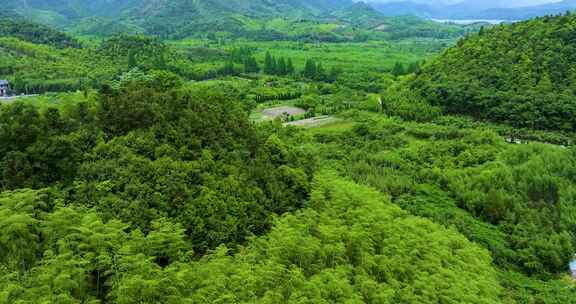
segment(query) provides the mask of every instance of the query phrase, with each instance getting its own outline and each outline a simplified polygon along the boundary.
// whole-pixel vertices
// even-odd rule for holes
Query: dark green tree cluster
[[[448,50],[441,56],[425,66],[422,72],[411,83],[411,87],[417,90],[433,104],[443,106],[449,113],[461,113],[479,118],[502,122],[518,127],[553,130],[576,131],[576,90],[576,72],[572,67],[576,60],[576,47],[571,29],[576,25],[576,14],[552,17],[548,16],[508,25],[503,25],[484,30],[479,34],[461,40],[458,45]]]
[[[254,53],[254,49],[253,48],[242,46],[244,47],[233,48],[230,52],[230,57],[232,61],[238,64],[241,64],[245,62],[247,58],[252,57]]]
[[[244,65],[244,72],[247,73],[258,73],[260,72],[260,68],[255,58],[251,56],[247,58],[246,58],[243,63]]]
[[[238,71],[235,66],[234,62],[230,61],[229,61],[225,63],[224,64],[218,71],[217,74],[220,76],[228,76],[235,75],[239,72]]]
[[[291,58],[287,59],[283,57],[277,58],[271,55],[268,51],[265,56],[264,67],[263,69],[264,73],[271,75],[277,75],[281,76],[288,75],[295,75],[295,68]]]
[[[15,37],[22,40],[38,44],[45,44],[60,48],[67,48],[71,47],[76,48],[80,47],[80,43],[75,39],[68,35],[53,29],[49,27],[19,19],[4,17],[0,15],[0,37]]]
[[[439,303],[445,301],[457,303],[500,303],[501,288],[487,252],[455,232],[423,219],[411,216],[389,202],[387,198],[374,190],[337,177],[333,174],[325,173],[317,178],[308,209],[278,218],[271,232],[265,236],[253,239],[235,254],[229,247],[221,246],[201,259],[194,261],[194,252],[184,227],[170,218],[159,216],[145,230],[131,228],[131,224],[115,219],[104,219],[93,208],[58,203],[62,198],[47,191],[22,190],[0,194],[0,226],[3,232],[0,238],[0,300],[6,303],[28,302],[93,303],[214,303],[222,302],[301,303]],[[116,187],[112,182],[98,184],[99,191]],[[180,175],[178,169],[172,167],[172,177]],[[280,161],[277,153],[268,160]],[[271,141],[267,148],[276,149]],[[234,213],[222,213],[221,216],[230,216]],[[144,173],[150,168],[140,168]],[[216,198],[211,196],[211,206]]]
[[[260,68],[256,59],[253,55],[254,51],[252,48],[246,47],[241,47],[239,48],[234,48],[231,52],[231,61],[234,63],[243,65],[243,72],[248,74],[253,73],[260,73]]]
[[[114,37],[110,38],[103,42],[100,48],[101,53],[121,62],[125,62],[126,66],[130,69],[137,67],[144,69],[161,69],[166,68],[166,62],[168,54],[168,49],[166,45],[158,39],[141,35],[119,35]]]
[[[302,73],[302,76],[308,79],[312,80],[330,82],[335,82],[343,71],[339,68],[333,65],[328,72],[324,67],[321,62],[317,62],[312,59],[308,59],[305,63],[304,69]]]
[[[119,82],[104,86],[95,103],[80,103],[63,110],[52,108],[42,111],[33,106],[16,103],[0,107],[0,138],[3,144],[0,150],[0,186],[3,190],[51,187],[63,196],[66,204],[90,208],[102,215],[105,221],[117,219],[147,232],[159,217],[169,217],[184,227],[192,248],[199,254],[220,244],[238,244],[250,235],[263,233],[269,227],[272,215],[300,208],[308,197],[310,176],[313,166],[300,151],[296,151],[271,134],[271,130],[257,128],[251,124],[241,104],[223,95],[187,91],[179,88],[181,81],[173,74],[162,72],[147,74],[135,71],[123,77]]]
[[[396,62],[391,71],[389,72],[394,76],[400,76],[410,74],[419,73],[420,71],[420,63],[418,62],[413,62],[409,64],[406,66],[404,65],[400,62]]]

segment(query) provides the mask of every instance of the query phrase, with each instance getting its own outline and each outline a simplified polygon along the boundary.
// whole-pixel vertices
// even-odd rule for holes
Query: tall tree
[[[261,70],[260,69],[256,60],[254,57],[250,56],[251,57],[246,58],[244,62],[244,72],[247,73],[257,73]]]
[[[269,74],[274,74],[275,70],[274,61],[274,59],[270,53],[271,52],[267,52],[265,56],[264,69],[264,73]]]
[[[310,59],[308,59],[305,64],[304,72],[303,73],[304,77],[311,79],[314,79],[316,76],[317,71],[316,68],[316,64],[314,60]]]
[[[287,67],[286,62],[284,58],[285,57],[280,57],[277,63],[277,74],[280,75],[286,75],[287,73]]]
[[[291,58],[288,58],[286,66],[286,71],[288,75],[293,75],[295,72],[295,70],[293,62]]]
[[[322,65],[321,63],[318,63],[316,67],[316,74],[314,78],[319,81],[323,81],[327,78],[325,70]]]
[[[403,75],[405,74],[405,70],[403,65],[399,62],[396,62],[391,72],[392,75],[397,76]]]
[[[331,82],[335,82],[338,78],[341,73],[341,70],[337,67],[336,66],[332,66],[330,72],[327,77],[327,81]]]

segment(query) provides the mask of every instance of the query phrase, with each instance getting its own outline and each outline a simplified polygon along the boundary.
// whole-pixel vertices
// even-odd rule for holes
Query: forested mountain
[[[573,30],[576,26],[576,14],[567,14],[562,16],[552,17],[544,17],[524,22],[481,30],[479,34],[463,39],[455,47],[451,48],[438,58],[428,64],[412,82],[412,88],[417,90],[432,103],[443,106],[449,112],[466,114],[481,118],[504,122],[515,126],[545,129],[572,131],[576,130],[576,71],[572,68],[576,61],[576,44]]]
[[[15,0],[10,0],[4,7],[8,10],[31,19],[58,26],[76,26],[89,22],[96,22],[103,24],[112,22],[123,29],[141,30],[156,34],[161,34],[166,32],[173,33],[178,27],[181,31],[189,30],[193,27],[200,26],[199,31],[203,30],[202,26],[217,25],[234,26],[234,15],[244,15],[254,17],[265,17],[269,18],[279,16],[289,17],[312,16],[353,4],[348,0],[291,0],[273,1],[259,0],[245,1],[199,0],[195,1],[177,0],[146,0],[142,1],[128,0],[117,0],[113,1],[99,0],[94,1],[82,0],[19,1]]]
[[[359,2],[350,6],[331,12],[330,15],[336,18],[358,26],[365,27],[374,27],[379,25],[383,23],[386,18],[380,13],[367,4],[363,2]]]
[[[312,14],[332,10],[352,4],[351,0],[280,0],[276,1],[258,0],[245,1],[241,0],[198,0],[194,1],[172,0],[96,0],[92,1],[84,0],[34,0],[28,1],[8,0],[7,8],[21,11],[30,10],[52,11],[69,18],[74,18],[92,16],[112,16],[125,13],[129,14],[142,13],[152,14],[177,7],[185,7],[222,13],[226,11],[251,14],[293,14],[297,12]]]
[[[427,4],[408,1],[387,2],[383,3],[376,1],[369,4],[386,16],[390,16],[413,15],[422,17],[442,19],[483,19],[506,20],[523,20],[541,16],[557,14],[576,9],[576,1],[572,0],[566,0],[540,5],[515,5],[515,1],[481,1],[470,0],[455,4]]]
[[[77,34],[84,35],[107,37],[118,34],[147,34],[165,38],[175,39],[204,36],[208,33],[219,33],[224,36],[239,37],[247,37],[264,40],[277,39],[310,39],[330,41],[343,41],[359,35],[365,35],[361,31],[375,29],[380,32],[385,32],[388,37],[399,37],[408,33],[417,36],[422,32],[422,25],[431,29],[424,36],[444,37],[464,34],[467,30],[448,25],[434,25],[423,20],[406,22],[387,18],[364,3],[354,3],[349,0],[292,0],[272,1],[258,0],[244,1],[200,0],[196,1],[176,0],[150,0],[140,1],[128,0],[106,1],[102,0],[94,1],[20,1],[10,0],[4,13],[23,17]]]

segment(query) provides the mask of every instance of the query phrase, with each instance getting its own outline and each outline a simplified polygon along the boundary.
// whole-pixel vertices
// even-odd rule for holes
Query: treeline
[[[0,15],[0,37],[15,37],[28,42],[50,45],[59,48],[70,48],[68,47],[76,48],[80,47],[80,43],[69,35],[63,33],[45,26],[29,22],[19,18],[12,18]]]
[[[291,58],[279,57],[273,56],[270,52],[266,52],[263,64],[261,68],[253,54],[253,50],[248,48],[238,48],[231,51],[231,59],[224,64],[218,71],[217,74],[222,76],[233,75],[237,75],[241,73],[263,73],[268,75],[285,76],[300,76],[310,80],[330,82],[334,82],[342,72],[338,67],[334,66],[327,72],[321,62],[317,62],[312,59],[307,59],[304,66],[301,71],[298,71]],[[241,65],[241,69],[236,66]]]
[[[413,62],[406,65],[400,62],[396,62],[390,72],[393,76],[399,76],[411,74],[420,73],[421,69],[421,63],[419,62]]]
[[[426,64],[422,71],[409,85],[434,104],[442,106],[449,113],[459,113],[509,124],[515,127],[538,129],[572,131],[576,130],[576,90],[576,72],[571,68],[575,61],[576,46],[573,42],[571,28],[576,26],[576,15],[570,13],[560,16],[547,16],[528,21],[482,29],[478,34],[461,39],[457,45],[432,62]]]
[[[0,78],[10,80],[12,88],[16,94],[30,93],[63,92],[98,88],[104,82],[121,77],[122,73],[137,69],[144,71],[162,70],[169,71],[187,79],[201,80],[219,77],[217,71],[203,71],[195,68],[195,61],[189,58],[194,55],[178,52],[156,38],[139,35],[118,35],[110,38],[97,45],[89,45],[77,48],[68,48],[60,49],[55,47],[33,43],[14,38],[0,38],[0,55],[4,60],[0,61]]]

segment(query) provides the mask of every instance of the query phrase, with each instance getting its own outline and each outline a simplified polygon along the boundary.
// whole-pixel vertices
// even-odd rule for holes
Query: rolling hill
[[[482,30],[479,34],[462,40],[454,47],[426,66],[422,72],[410,84],[432,103],[443,106],[448,112],[468,114],[479,118],[503,122],[519,127],[572,131],[576,130],[576,71],[573,67],[576,60],[576,42],[574,32],[576,25],[576,15],[569,14],[561,16],[537,18],[533,20],[495,27],[488,30]]]
[[[444,25],[435,25],[423,20],[389,18],[363,2],[355,3],[350,0],[235,0],[231,1],[217,0],[146,0],[142,1],[128,0],[65,0],[31,1],[9,0],[6,12],[14,16],[18,16],[80,35],[107,37],[120,33],[153,35],[164,38],[177,39],[194,36],[204,36],[208,33],[219,33],[224,36],[248,37],[260,40],[275,39],[295,39],[333,41],[345,41],[357,36],[366,34],[358,31],[374,30],[385,38],[400,38],[408,36],[429,37],[453,37],[464,34],[466,30]],[[308,34],[303,36],[284,29],[308,27]],[[280,32],[275,25],[279,22],[286,24]]]
[[[234,0],[230,1],[218,0],[145,0],[141,1],[131,0],[37,0],[26,1],[16,0],[8,0],[4,7],[15,14],[25,16],[34,20],[57,25],[64,25],[77,22],[85,18],[94,17],[130,20],[136,23],[146,24],[145,19],[153,19],[169,16],[175,18],[195,17],[201,19],[232,14],[240,14],[252,16],[286,16],[287,12],[291,15],[314,15],[344,7],[352,4],[352,0],[282,0],[278,1],[260,0]]]

